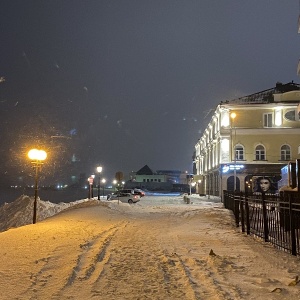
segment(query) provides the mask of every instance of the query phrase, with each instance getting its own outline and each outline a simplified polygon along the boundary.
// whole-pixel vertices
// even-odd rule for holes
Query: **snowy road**
[[[0,299],[97,299],[105,300],[148,299],[180,299],[184,300],[203,299],[213,300],[234,299],[299,299],[300,290],[296,280],[300,267],[299,259],[276,250],[270,246],[243,235],[237,231],[229,211],[225,210],[217,203],[184,205],[181,199],[176,199],[168,204],[150,197],[137,205],[117,204],[117,201],[104,203],[96,206],[67,210],[39,223],[8,230],[0,234],[0,286],[4,288]]]

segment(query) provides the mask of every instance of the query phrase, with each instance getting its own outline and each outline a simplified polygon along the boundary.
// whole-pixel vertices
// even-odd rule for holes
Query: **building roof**
[[[149,165],[145,165],[145,166],[140,169],[140,170],[136,172],[136,175],[152,175],[156,174],[147,166]]]
[[[278,93],[283,93],[296,90],[300,90],[300,84],[297,84],[292,81],[292,82],[284,84],[280,83],[281,82],[276,83],[276,86],[272,88],[246,96],[231,100],[221,101],[221,104],[257,104],[261,103],[261,104],[274,102],[274,98],[273,94]]]

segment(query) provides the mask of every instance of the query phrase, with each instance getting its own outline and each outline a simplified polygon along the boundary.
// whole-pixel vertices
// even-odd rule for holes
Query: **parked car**
[[[109,194],[108,200],[118,200],[122,202],[131,204],[140,201],[140,197],[141,196],[130,193],[124,193],[119,191],[114,193],[110,195]]]
[[[134,194],[136,194],[140,196],[141,197],[145,196],[145,192],[143,190],[135,188],[134,190]]]
[[[129,193],[134,194],[134,189],[121,189],[119,190],[118,191],[118,192],[123,193]]]

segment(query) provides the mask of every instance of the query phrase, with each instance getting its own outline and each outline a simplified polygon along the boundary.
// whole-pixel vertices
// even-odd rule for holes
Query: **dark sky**
[[[103,176],[112,177],[118,170],[127,173],[138,170],[146,164],[154,170],[163,169],[192,170],[192,157],[195,144],[209,121],[207,113],[223,100],[231,99],[274,87],[277,81],[285,83],[292,81],[298,82],[297,71],[300,38],[297,32],[299,2],[295,0],[253,0],[249,1],[231,0],[150,0],[103,0],[99,1],[57,0],[46,1],[38,0],[0,0],[0,75],[6,79],[0,85],[0,126],[2,174],[12,173],[11,166],[22,172],[25,163],[24,156],[28,148],[36,144],[44,146],[49,152],[48,170],[61,173],[70,165],[68,160],[73,154],[79,159],[83,172],[92,173],[99,162],[103,167]]]

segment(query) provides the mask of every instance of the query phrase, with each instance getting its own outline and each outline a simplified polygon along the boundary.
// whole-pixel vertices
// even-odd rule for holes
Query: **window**
[[[283,145],[281,148],[281,158],[279,159],[284,160],[289,160],[291,159],[291,155],[290,146],[286,145]]]
[[[235,149],[236,160],[244,160],[244,147],[241,145],[237,145],[236,144]]]
[[[265,113],[263,116],[264,119],[263,120],[264,127],[272,127],[273,123],[273,114],[271,113]]]
[[[264,160],[266,159],[265,154],[265,149],[263,145],[258,145],[255,150],[255,160]]]
[[[285,114],[285,118],[288,120],[292,121],[296,121],[296,111],[294,110],[289,110],[291,111],[287,111]]]

